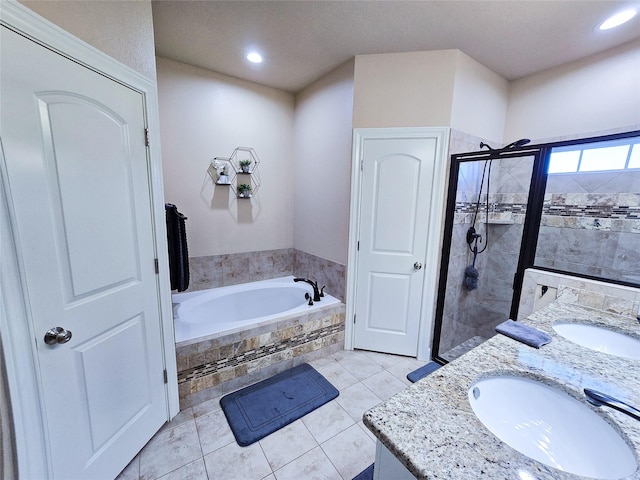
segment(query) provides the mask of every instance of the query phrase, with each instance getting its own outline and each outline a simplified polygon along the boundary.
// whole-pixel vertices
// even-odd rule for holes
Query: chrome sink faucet
[[[603,393],[593,390],[585,388],[584,391],[588,402],[598,407],[605,405],[628,415],[637,420],[640,420],[640,410],[637,409],[615,398]]]
[[[313,301],[316,302],[321,301],[321,297],[325,296],[324,295],[324,290],[325,286],[323,286],[320,290],[318,287],[317,282],[314,282],[308,279],[301,278],[297,277],[298,278],[294,278],[294,282],[301,282],[299,281],[305,282],[309,284],[313,287],[314,294],[313,295]]]

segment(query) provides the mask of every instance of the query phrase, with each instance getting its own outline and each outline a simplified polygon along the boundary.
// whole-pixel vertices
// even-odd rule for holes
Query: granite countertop
[[[640,338],[640,324],[632,317],[616,315],[570,304],[554,302],[521,321],[548,333],[552,338],[551,342],[538,350],[499,334],[364,414],[364,423],[390,452],[395,455],[413,475],[420,479],[509,479],[532,478],[540,480],[555,479],[580,479],[585,477],[566,473],[533,460],[513,449],[495,437],[476,417],[468,400],[468,388],[481,378],[507,374],[531,378],[563,390],[592,408],[615,428],[634,450],[640,466],[640,421],[607,407],[591,407],[586,401],[582,388],[590,388],[607,393],[635,407],[640,409],[640,362],[594,351],[573,343],[557,334],[551,326],[560,319],[602,326]],[[640,469],[627,479],[640,479]]]

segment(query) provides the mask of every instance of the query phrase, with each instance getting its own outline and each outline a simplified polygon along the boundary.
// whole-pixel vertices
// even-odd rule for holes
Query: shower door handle
[[[422,264],[419,262],[415,262],[413,266],[415,270],[420,270],[422,268]]]

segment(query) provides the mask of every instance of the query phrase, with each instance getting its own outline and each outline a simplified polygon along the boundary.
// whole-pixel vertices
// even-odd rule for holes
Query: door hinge
[[[363,157],[360,161],[360,169],[362,173],[364,166],[364,160]]]
[[[150,139],[149,132],[149,128],[146,128],[144,129],[145,133],[145,146],[150,146]]]
[[[353,322],[355,325],[356,321],[356,314],[354,314],[353,318]]]
[[[159,263],[158,258],[156,258],[154,259],[154,263],[155,273],[158,274],[159,274]]]
[[[168,384],[168,376],[166,368],[163,372],[164,383],[167,384]]]
[[[360,247],[360,243],[358,240],[357,242],[357,250],[358,252]]]

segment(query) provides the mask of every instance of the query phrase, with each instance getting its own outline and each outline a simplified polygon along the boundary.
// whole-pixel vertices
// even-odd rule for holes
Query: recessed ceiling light
[[[263,61],[263,56],[256,52],[251,52],[246,55],[247,60],[253,63],[262,63]]]
[[[600,30],[607,30],[618,26],[632,19],[637,13],[637,11],[633,9],[629,9],[618,13],[610,17],[602,23],[599,27]]]

